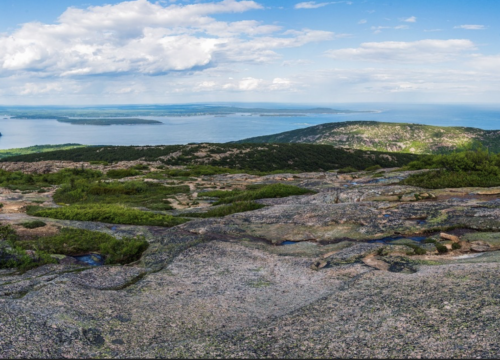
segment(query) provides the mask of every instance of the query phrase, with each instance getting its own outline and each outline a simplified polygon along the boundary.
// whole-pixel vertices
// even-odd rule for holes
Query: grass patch
[[[117,224],[145,225],[171,227],[181,224],[188,220],[169,215],[153,213],[114,204],[87,204],[85,205],[74,205],[58,208],[52,208],[28,207],[27,214],[34,216],[52,218],[66,220],[89,221],[93,221]]]
[[[213,205],[233,203],[243,201],[249,201],[267,198],[277,198],[286,197],[294,195],[314,194],[315,192],[310,190],[297,187],[292,185],[278,184],[260,186],[243,191],[242,190],[224,191],[219,190],[200,193],[199,196],[213,197],[217,197],[220,199]]]
[[[191,217],[207,218],[216,217],[223,217],[231,214],[249,211],[260,209],[266,206],[260,204],[250,201],[242,201],[240,202],[236,202],[229,205],[226,205],[215,208],[213,208],[206,212],[202,213],[193,213],[185,215]]]

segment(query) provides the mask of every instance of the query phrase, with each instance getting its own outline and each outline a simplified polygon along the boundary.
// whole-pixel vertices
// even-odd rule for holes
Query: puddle
[[[384,217],[388,218],[389,217],[392,215],[388,214],[384,214]]]
[[[420,243],[424,243],[422,242],[429,237],[425,236],[414,236],[410,237],[400,236],[390,236],[392,237],[387,237],[379,239],[369,240],[368,243],[379,243],[388,244],[394,241],[404,239],[412,240]]]
[[[418,220],[416,221],[417,225],[423,225],[427,224],[427,221],[425,220]]]
[[[72,257],[79,261],[87,264],[93,266],[99,266],[104,265],[105,257],[99,254],[87,254],[89,255],[76,256]]]
[[[315,244],[317,245],[318,244],[312,241],[285,241],[280,244],[281,245],[293,245],[303,243],[312,244],[310,243]]]

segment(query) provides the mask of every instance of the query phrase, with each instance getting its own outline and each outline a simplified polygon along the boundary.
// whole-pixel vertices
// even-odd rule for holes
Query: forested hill
[[[152,161],[160,161],[166,165],[207,165],[265,172],[282,170],[299,171],[314,171],[329,170],[350,167],[360,170],[376,165],[383,167],[398,167],[417,159],[418,155],[342,149],[327,145],[299,144],[192,144],[186,145],[152,146],[91,146],[82,148],[9,157],[1,160],[3,162],[34,162],[46,160],[64,160],[81,162],[100,161],[110,162],[139,160]]]
[[[352,121],[348,122],[329,123],[267,136],[255,137],[238,141],[237,143],[297,143],[326,144],[344,148],[420,154],[428,154],[447,153],[466,148],[474,144],[481,143],[491,151],[500,153],[500,130],[484,130],[467,127],[447,127],[402,123],[390,123],[370,121]]]

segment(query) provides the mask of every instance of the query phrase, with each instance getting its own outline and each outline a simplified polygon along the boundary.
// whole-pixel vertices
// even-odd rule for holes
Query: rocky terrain
[[[89,266],[69,256],[58,256],[58,264],[48,264],[23,273],[13,269],[0,269],[0,358],[183,358],[263,358],[402,357],[409,358],[464,357],[500,357],[497,331],[500,325],[498,287],[500,283],[500,188],[472,188],[429,190],[398,184],[411,173],[386,169],[377,174],[369,172],[346,174],[323,172],[259,176],[242,174],[202,176],[185,180],[192,191],[168,213],[188,215],[193,212],[204,212],[214,199],[203,197],[204,190],[241,188],[250,184],[286,183],[313,190],[316,194],[257,200],[265,208],[218,218],[195,219],[172,228],[44,219],[46,226],[29,230],[17,225],[24,221],[38,219],[25,214],[25,208],[32,203],[54,208],[52,196],[55,189],[42,193],[1,189],[0,202],[4,204],[0,216],[1,225],[10,224],[22,235],[34,237],[58,231],[63,226],[101,231],[118,237],[144,235],[150,245],[139,261],[126,265]],[[74,164],[66,163],[38,164],[49,172]],[[33,164],[19,169],[29,172]]]
[[[434,126],[404,123],[389,123],[370,121],[350,121],[346,122],[331,123],[265,136],[256,137],[242,140],[237,143],[297,143],[322,144],[354,149],[424,154],[432,154],[452,151],[472,145],[476,143],[481,143],[492,151],[496,152],[500,151],[500,130],[484,130],[475,128]]]

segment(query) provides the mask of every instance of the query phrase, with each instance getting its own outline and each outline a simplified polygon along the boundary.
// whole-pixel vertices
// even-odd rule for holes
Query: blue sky
[[[178,1],[18,0],[1,0],[0,5],[0,104],[5,105],[167,103],[247,101],[252,102],[290,102],[328,104],[352,102],[448,103],[496,103],[500,93],[500,32],[497,25],[500,12],[500,0],[480,0],[304,1],[240,1],[236,0]]]

